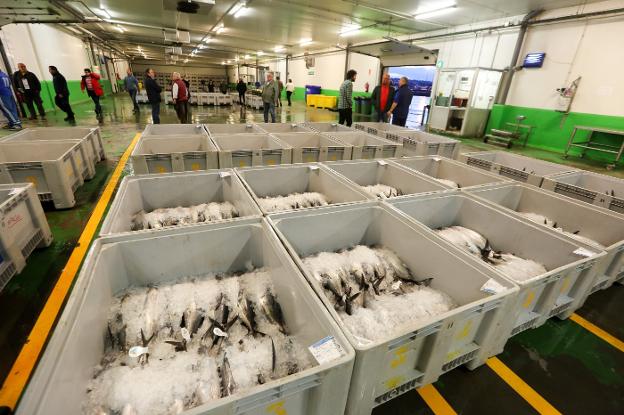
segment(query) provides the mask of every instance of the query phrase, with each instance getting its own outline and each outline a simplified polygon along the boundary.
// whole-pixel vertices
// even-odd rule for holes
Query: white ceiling
[[[215,6],[201,3],[197,14],[180,13],[175,10],[178,0],[84,0],[77,2],[58,0],[39,1],[35,0],[0,0],[0,24],[15,22],[56,22],[66,25],[82,27],[128,55],[143,59],[142,53],[161,62],[165,56],[165,47],[173,44],[164,40],[163,29],[174,34],[176,29],[191,31],[191,43],[183,45],[184,56],[190,64],[207,65],[218,65],[227,60],[234,62],[235,57],[240,57],[241,63],[248,54],[247,62],[254,62],[258,51],[264,52],[260,59],[275,56],[295,55],[310,51],[379,39],[385,36],[392,37],[481,21],[525,14],[536,8],[551,9],[588,3],[584,0],[455,0],[457,7],[449,13],[421,22],[410,17],[423,10],[439,8],[454,0],[395,0],[391,1],[357,0],[248,0],[245,14],[236,18],[228,12],[241,0],[216,0]],[[68,3],[82,3],[95,13],[101,8],[107,10],[110,18],[101,13],[99,21],[85,21]],[[362,29],[351,36],[341,38],[339,31],[354,24],[360,25]],[[223,32],[217,35],[210,31],[220,22],[225,26]],[[192,50],[201,44],[206,46],[194,56],[188,56]],[[309,45],[300,47],[299,42],[305,38],[313,40]],[[273,49],[280,44],[286,48],[277,54]],[[213,39],[208,43],[200,42],[208,35]]]

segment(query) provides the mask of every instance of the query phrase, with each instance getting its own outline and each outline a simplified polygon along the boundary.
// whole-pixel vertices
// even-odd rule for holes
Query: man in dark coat
[[[154,124],[160,124],[160,107],[162,87],[158,84],[154,78],[156,74],[152,68],[148,68],[145,73],[146,74],[144,82],[145,88],[147,94],[148,100],[151,106],[152,110],[152,118]]]
[[[239,96],[239,104],[241,105],[245,105],[246,103],[245,96],[246,90],[247,92],[247,87],[243,80],[241,79],[240,78],[236,88],[238,92]]]
[[[25,63],[18,63],[18,70],[13,75],[13,81],[15,89],[24,99],[31,115],[29,118],[33,120],[37,119],[37,115],[33,103],[34,102],[37,106],[41,119],[46,119],[45,111],[43,105],[40,95],[41,90],[41,86],[40,82],[35,74],[27,70]]]
[[[55,66],[49,66],[49,71],[53,78],[53,84],[55,92],[55,103],[61,110],[67,114],[67,117],[63,120],[70,122],[74,122],[75,120],[74,114],[70,105],[69,100],[69,96],[70,94],[65,77],[61,74]]]
[[[376,86],[373,91],[371,97],[373,103],[376,109],[377,115],[377,122],[388,122],[389,118],[387,114],[391,107],[394,99],[395,90],[390,81],[390,75],[386,72],[383,76],[381,85]]]

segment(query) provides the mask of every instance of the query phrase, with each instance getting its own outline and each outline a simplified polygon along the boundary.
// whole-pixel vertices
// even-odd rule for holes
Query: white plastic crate
[[[217,94],[216,99],[217,106],[218,105],[232,105],[232,99],[230,95],[228,94]]]
[[[132,162],[135,174],[164,173],[218,169],[217,149],[206,134],[186,136],[179,135],[173,136],[154,136],[142,137],[137,144],[131,155]]]
[[[211,136],[219,152],[219,166],[222,168],[285,164],[290,164],[292,159],[292,148],[269,134],[231,134],[229,135],[215,135]]]
[[[303,123],[264,123],[255,125],[262,130],[267,133],[275,134],[294,133],[309,133],[313,131]]]
[[[385,135],[390,132],[413,132],[414,130],[404,127],[394,125],[389,123],[377,122],[357,122],[353,124],[354,128],[361,131],[384,138],[389,138]],[[399,140],[393,139],[394,142]]]
[[[306,122],[304,125],[308,128],[315,131],[322,133],[349,132],[353,132],[353,128],[333,122],[334,123],[326,122]]]
[[[459,141],[435,134],[419,131],[412,131],[408,132],[398,131],[387,131],[386,138],[390,140],[399,142],[403,144],[403,154],[407,156],[418,156],[437,155],[453,159],[459,155],[460,143]]]
[[[517,212],[527,212],[540,214],[555,222],[558,226],[569,232],[580,231],[580,235],[591,239],[602,245],[607,253],[600,262],[602,272],[597,277],[589,293],[609,287],[613,282],[624,277],[624,217],[614,212],[595,206],[591,206],[545,190],[518,183],[511,183],[472,189],[471,193],[512,211]]]
[[[239,124],[205,124],[204,126],[208,133],[212,136],[219,135],[240,134],[247,133],[262,134],[266,133],[256,124],[252,123]]]
[[[577,171],[544,177],[542,188],[591,204],[609,209],[622,214],[624,213],[624,180],[614,177],[586,171]]]
[[[193,136],[191,135],[205,136],[208,134],[202,124],[147,124],[142,134],[142,138],[157,138],[171,136]]]
[[[466,153],[458,155],[458,160],[472,166],[480,168],[515,180],[537,186],[541,186],[544,176],[554,174],[572,171],[576,171],[576,169],[570,167],[532,158],[526,157],[508,152],[498,151],[482,152]]]
[[[247,94],[249,95],[246,95],[246,102],[247,106],[249,106],[255,109],[262,109],[263,107],[263,102],[261,97],[256,95],[251,94]]]
[[[150,212],[156,209],[163,208],[187,207],[212,202],[230,202],[237,210],[239,214],[238,218],[229,219],[229,221],[262,216],[261,212],[243,184],[233,170],[222,170],[211,172],[193,172],[132,176],[127,176],[122,180],[114,200],[100,230],[100,236],[105,236],[123,233],[145,232],[150,233],[167,229],[132,231],[132,222],[133,216],[140,211]],[[216,223],[216,221],[186,226],[197,226]]]
[[[324,133],[346,144],[353,146],[352,160],[361,159],[386,158],[399,157],[402,155],[402,144],[383,139],[366,133],[357,132],[346,132]]]
[[[424,157],[410,157],[400,158],[390,161],[412,170],[420,172],[435,179],[449,180],[457,184],[460,188],[465,189],[500,183],[509,183],[511,180],[467,165],[450,159],[436,156],[428,156]],[[447,183],[451,189],[453,185]]]
[[[471,368],[481,365],[488,357],[501,352],[506,341],[500,327],[512,305],[516,302],[517,287],[467,254],[456,252],[437,242],[426,232],[382,203],[365,203],[270,215],[269,220],[312,286],[340,326],[357,352],[346,411],[346,415],[359,415],[370,414],[372,408],[421,386],[436,381],[441,374],[463,364]],[[359,245],[382,246],[395,252],[419,279],[432,278],[431,287],[449,294],[459,307],[421,322],[406,321],[392,336],[364,345],[345,328],[333,305],[316,279],[303,264],[302,258],[324,251],[332,252]],[[503,285],[502,292],[491,296],[482,292],[481,287],[491,279]]]
[[[49,246],[53,239],[48,223],[34,187],[30,182],[20,184],[10,184],[0,185],[0,238],[0,293],[15,274],[19,274],[26,265],[26,260],[35,248]]]
[[[259,219],[189,229],[178,229],[157,234],[136,234],[96,239],[90,250],[62,315],[16,410],[16,415],[73,414],[82,413],[82,405],[87,395],[87,385],[102,357],[107,326],[107,312],[113,297],[128,286],[145,286],[201,274],[245,271],[248,263],[267,268],[291,335],[304,345],[310,345],[331,335],[342,350],[340,357],[302,371],[220,399],[216,399],[183,413],[189,414],[221,415],[225,414],[258,415],[276,412],[307,415],[341,414],[344,409],[352,372],[354,353],[341,331],[328,314],[268,225]]]
[[[423,228],[435,229],[451,226],[463,226],[477,232],[487,239],[495,249],[543,264],[547,272],[524,281],[515,282],[520,288],[519,298],[505,325],[508,334],[513,335],[527,329],[540,326],[550,317],[566,318],[581,305],[590,290],[599,272],[598,262],[607,254],[597,248],[566,238],[556,231],[547,229],[517,215],[511,215],[485,201],[460,191],[405,197],[387,201],[394,207]],[[439,241],[460,250],[464,249],[455,246],[431,231]]]
[[[74,191],[83,184],[83,176],[84,166],[79,165],[78,159],[81,154],[79,143],[75,141],[49,141],[43,142],[0,143],[0,183],[33,183],[41,201],[52,201],[57,209],[70,208],[75,205]]]
[[[374,197],[365,193],[335,173],[323,168],[317,163],[269,167],[255,167],[235,170],[257,203],[260,198],[268,197],[285,196],[294,193],[317,192],[327,197],[331,205],[338,204],[359,202],[374,199]],[[260,204],[260,208],[264,214],[269,214]]]
[[[137,103],[149,103],[146,91],[144,89],[138,92],[136,97]]]
[[[352,156],[352,146],[347,145],[332,138],[315,132],[299,132],[287,134],[273,134],[276,138],[292,147],[292,163],[306,163],[324,161],[351,160]],[[274,125],[284,125],[282,124],[271,124]]]
[[[349,161],[326,163],[326,167],[339,174],[352,183],[357,186],[373,186],[379,184],[390,186],[399,191],[404,195],[442,191],[449,189],[440,183],[426,176],[416,172],[388,162],[384,160],[353,161]]]

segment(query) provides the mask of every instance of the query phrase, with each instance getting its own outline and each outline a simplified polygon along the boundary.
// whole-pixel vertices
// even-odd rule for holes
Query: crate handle
[[[381,166],[386,166],[388,163],[386,161],[382,160],[378,160],[378,164]]]
[[[405,343],[416,339],[420,337],[426,337],[440,330],[441,323],[436,323],[424,328],[407,334],[403,336],[388,343],[388,350],[392,350],[399,347]]]
[[[243,414],[266,405],[278,399],[282,399],[315,387],[319,386],[321,382],[317,374],[299,379],[253,395],[247,398],[240,399],[236,404],[235,410],[235,414]]]

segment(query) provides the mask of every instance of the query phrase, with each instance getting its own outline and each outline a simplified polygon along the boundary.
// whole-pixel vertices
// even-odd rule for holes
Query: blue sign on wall
[[[524,59],[523,68],[541,68],[543,65],[545,57],[545,53],[543,52],[538,52],[536,53],[528,53]]]

